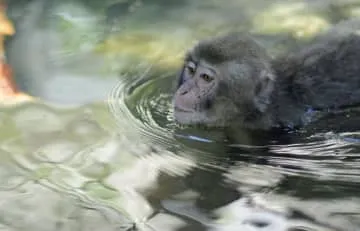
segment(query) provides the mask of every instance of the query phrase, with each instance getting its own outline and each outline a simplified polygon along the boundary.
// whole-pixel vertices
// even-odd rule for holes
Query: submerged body
[[[233,126],[256,129],[269,129],[273,127],[294,127],[304,125],[308,112],[314,110],[326,111],[360,104],[360,37],[355,34],[324,40],[320,40],[296,52],[283,57],[272,59],[267,55],[265,49],[248,37],[240,34],[235,33],[202,41],[187,53],[184,65],[178,80],[178,87],[174,97],[174,115],[177,122],[190,125],[199,124],[209,126],[226,127]]]
[[[351,34],[346,37],[323,41],[319,41],[299,52],[273,61],[273,68],[276,72],[277,78],[276,90],[272,97],[275,104],[272,113],[276,113],[274,117],[277,121],[273,121],[283,126],[292,125],[303,125],[304,121],[304,113],[315,110],[324,111],[342,109],[360,104],[360,36]]]

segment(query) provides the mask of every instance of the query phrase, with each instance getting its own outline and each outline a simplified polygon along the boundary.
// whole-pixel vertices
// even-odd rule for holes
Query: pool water
[[[16,0],[9,2],[9,16],[15,23],[17,34],[7,40],[7,58],[13,67],[18,87],[39,99],[19,105],[2,107],[0,113],[0,229],[5,230],[156,230],[162,231],[181,230],[195,231],[204,230],[228,231],[232,230],[267,231],[354,231],[360,229],[360,112],[356,109],[331,114],[298,131],[284,134],[250,132],[238,130],[234,131],[234,139],[229,139],[222,130],[184,127],[174,123],[171,105],[175,79],[184,50],[199,39],[230,30],[249,31],[274,55],[293,50],[341,20],[356,18],[360,13],[360,2],[320,0],[314,1],[269,1],[263,0],[241,1],[161,1],[74,1]]]

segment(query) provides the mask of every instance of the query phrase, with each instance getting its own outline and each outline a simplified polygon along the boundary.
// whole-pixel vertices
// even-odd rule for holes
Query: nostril
[[[182,90],[180,93],[180,95],[184,95],[188,93],[188,90]]]

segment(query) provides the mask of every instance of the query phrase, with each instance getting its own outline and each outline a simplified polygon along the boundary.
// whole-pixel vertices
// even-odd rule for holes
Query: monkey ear
[[[255,88],[255,92],[254,103],[256,109],[261,112],[265,112],[269,103],[270,103],[271,97],[272,92],[273,92],[275,80],[275,76],[272,72],[263,70],[260,74],[259,81],[257,84]]]

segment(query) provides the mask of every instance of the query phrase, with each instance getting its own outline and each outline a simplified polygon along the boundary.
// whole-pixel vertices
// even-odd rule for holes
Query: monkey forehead
[[[203,59],[207,61],[212,64],[217,64],[230,61],[240,61],[252,59],[266,59],[267,55],[264,49],[248,36],[237,33],[232,33],[222,36],[216,37],[201,41],[189,52],[189,56],[193,59],[197,61]]]

